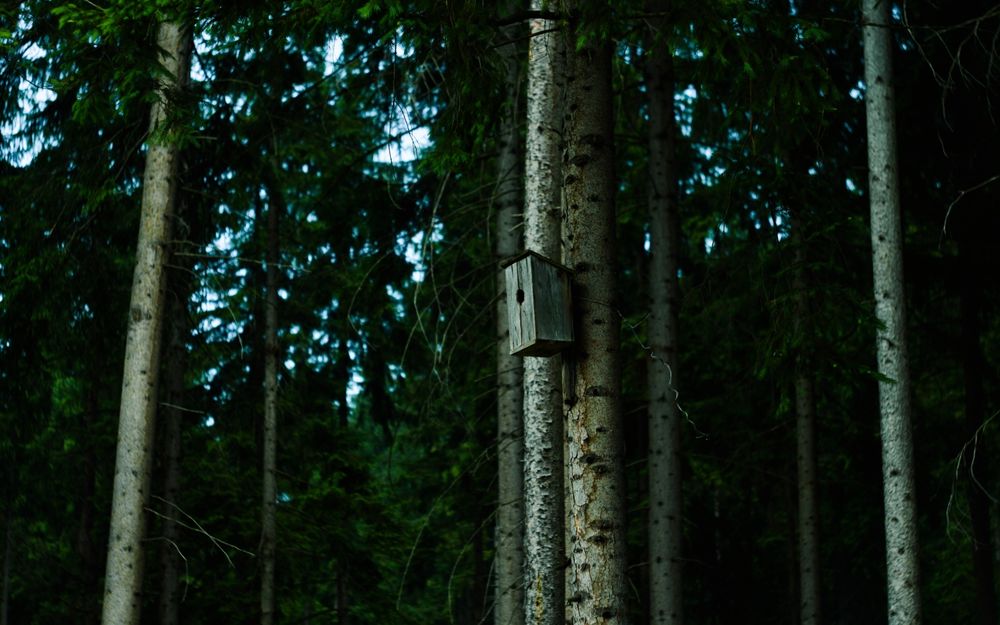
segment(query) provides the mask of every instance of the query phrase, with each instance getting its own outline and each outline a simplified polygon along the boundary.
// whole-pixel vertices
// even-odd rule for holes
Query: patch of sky
[[[704,239],[704,247],[706,255],[711,254],[715,246],[715,232],[710,229]]]
[[[215,418],[209,415],[204,418],[202,422],[202,425],[207,428],[211,428],[216,424]]]
[[[30,131],[28,117],[36,116],[44,112],[48,105],[57,99],[57,94],[53,90],[26,79],[21,79],[18,86],[17,105],[18,111],[0,125],[0,153],[8,162],[17,167],[28,167],[43,149],[56,146],[60,141],[53,135],[45,136]],[[37,60],[45,57],[48,53],[34,42],[23,47],[19,52],[22,57],[28,60]],[[22,18],[18,22],[17,31],[22,33],[31,29],[33,23]]]
[[[296,363],[291,359],[285,359],[284,364],[285,368],[290,371],[294,370],[296,366]]]
[[[212,50],[211,42],[212,38],[211,34],[203,31],[194,37],[194,45],[196,54],[192,55],[190,74],[191,80],[197,82],[206,82],[210,79],[200,61],[201,57],[209,55]]]
[[[201,383],[207,386],[212,383],[219,372],[218,368],[212,367],[203,373]]]
[[[279,297],[283,300],[287,300],[289,297],[289,293],[286,289],[282,288],[278,289],[277,293]]]
[[[343,39],[338,35],[334,35],[327,41],[324,51],[324,68],[323,73],[324,77],[329,77],[336,71],[337,66],[340,62],[343,55]]]
[[[857,191],[857,186],[854,181],[850,178],[845,178],[845,186],[849,192],[853,193]]]
[[[406,375],[405,371],[401,365],[389,363],[387,367],[391,377],[395,380],[406,379]]]
[[[849,92],[849,96],[853,99],[859,101],[863,99],[866,90],[866,86],[863,80],[858,80],[856,84]]]
[[[301,330],[301,327],[297,325],[294,325],[289,328],[289,334],[294,336],[299,334]]]
[[[394,120],[385,125],[385,131],[388,136],[398,137],[376,152],[373,159],[376,163],[394,164],[409,163],[417,159],[421,151],[430,145],[430,130],[424,126],[412,127],[409,121],[409,116],[405,112],[400,115],[396,115]]]
[[[689,84],[683,91],[674,94],[675,107],[677,114],[678,126],[683,136],[690,137],[693,130],[693,110],[695,101],[699,95],[694,85]]]
[[[397,238],[395,250],[397,254],[402,254],[405,260],[414,268],[411,274],[411,279],[415,282],[423,282],[426,272],[426,266],[424,262],[424,245],[425,235],[424,231],[419,231],[413,235],[408,237],[406,233],[401,233]]]
[[[352,410],[356,408],[357,398],[362,392],[364,382],[364,378],[357,368],[353,368],[350,379],[347,385],[346,394],[348,405]],[[352,360],[357,358],[352,353]]]
[[[644,233],[643,249],[647,252],[649,252],[651,248],[651,236],[648,231]]]

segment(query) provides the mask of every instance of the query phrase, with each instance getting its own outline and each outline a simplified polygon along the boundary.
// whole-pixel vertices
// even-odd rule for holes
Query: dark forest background
[[[184,363],[181,389],[168,403],[182,406],[182,481],[174,513],[152,498],[147,542],[147,623],[155,619],[160,552],[181,552],[184,623],[256,623],[258,612],[265,208],[281,207],[277,603],[281,623],[480,623],[491,619],[493,527],[496,502],[493,220],[498,122],[505,108],[501,46],[512,18],[488,3],[425,0],[356,2],[198,0],[191,7],[195,45],[191,84],[174,108],[183,164],[168,289],[183,325],[168,358]],[[684,411],[685,607],[690,623],[793,623],[798,621],[793,377],[805,366],[816,379],[823,606],[829,623],[885,622],[885,566],[860,17],[855,3],[676,1],[671,14],[681,204],[679,402]],[[4,549],[3,604],[9,623],[96,623],[100,613],[123,355],[149,111],[157,69],[154,24],[161,2],[27,2],[0,6],[0,521]],[[902,3],[892,8],[923,595],[927,623],[970,623],[977,617],[973,546],[1000,556],[998,428],[1000,356],[998,88],[1000,8],[989,1]],[[616,157],[631,605],[634,622],[645,622],[646,407],[646,108],[643,79],[645,16],[641,3],[622,1],[595,22],[614,42]],[[804,219],[812,337],[794,333],[793,251],[789,244],[790,210]],[[992,515],[984,543],[974,541],[969,504],[979,498]],[[177,541],[164,541],[157,524],[169,512],[184,523]]]

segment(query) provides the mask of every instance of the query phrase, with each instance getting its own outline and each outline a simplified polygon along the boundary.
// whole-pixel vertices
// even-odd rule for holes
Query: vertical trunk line
[[[807,355],[810,351],[811,317],[806,270],[806,245],[807,235],[802,217],[797,209],[791,213],[792,244],[794,249],[793,283],[795,312],[794,333],[797,348],[794,385],[796,422],[796,441],[798,513],[799,609],[800,625],[821,625],[820,596],[819,525],[817,495],[817,464],[815,439],[816,421],[814,385],[811,373],[812,365]]]
[[[169,310],[170,327],[166,371],[166,398],[163,450],[164,460],[162,523],[163,545],[161,551],[161,564],[162,574],[159,611],[161,625],[177,625],[179,621],[179,580],[180,574],[179,531],[176,519],[178,514],[177,504],[180,487],[180,470],[182,412],[181,407],[185,404],[184,381],[187,364],[187,356],[185,336],[187,332],[187,304],[189,280],[178,272]]]
[[[157,45],[161,49],[160,62],[166,69],[157,86],[157,99],[150,113],[150,142],[146,157],[140,227],[130,305],[123,378],[102,620],[103,625],[137,625],[141,611],[145,522],[144,508],[147,503],[151,470],[164,297],[166,285],[165,267],[176,189],[178,147],[163,136],[170,92],[183,87],[188,77],[188,58],[191,45],[191,33],[176,22],[161,22],[157,32]]]
[[[983,357],[980,344],[981,328],[980,316],[981,306],[981,293],[978,258],[971,258],[973,242],[972,226],[967,225],[959,243],[959,257],[961,281],[960,309],[961,319],[961,335],[967,436],[969,440],[975,438],[983,424],[986,411],[986,400],[983,385]],[[995,625],[997,617],[995,585],[988,495],[974,477],[989,475],[988,453],[975,453],[975,466],[970,455],[966,455],[970,514],[972,529],[972,558],[976,593],[977,621],[979,625]]]
[[[565,619],[565,583],[563,457],[563,426],[561,357],[524,357],[524,421],[525,443],[524,479],[525,497],[525,622],[534,625],[557,625]],[[525,247],[555,261],[560,258],[561,208],[560,174],[563,86],[563,55],[557,21],[533,18],[529,23],[526,162],[525,169]],[[532,0],[532,10],[544,10],[551,3],[541,0]]]
[[[278,364],[279,348],[277,338],[277,302],[279,246],[279,212],[282,208],[275,182],[268,191],[266,271],[265,327],[264,429],[263,433],[262,526],[261,550],[262,564],[261,587],[261,625],[272,625],[274,620],[275,602],[276,534],[276,441],[278,386]]]
[[[877,332],[877,368],[883,379],[879,383],[886,545],[889,625],[918,625],[922,622],[918,552],[908,358],[905,334],[905,301],[903,285],[902,235],[896,151],[896,134],[889,3],[885,0],[863,0],[863,27],[872,247],[876,316],[881,325]]]
[[[12,539],[12,519],[10,515],[11,506],[8,504],[5,525],[4,554],[2,577],[2,588],[0,600],[0,625],[8,625],[9,621],[10,572],[11,551]]]
[[[523,625],[524,581],[523,423],[522,363],[520,359],[510,355],[506,290],[502,277],[497,282],[496,333],[498,484],[496,535],[494,625]],[[496,239],[495,258],[498,269],[503,260],[516,254],[520,247],[521,158],[518,125],[521,73],[521,61],[516,43],[521,29],[510,25],[502,33],[510,41],[499,48],[506,67],[506,108],[501,123],[496,194]],[[515,8],[512,2],[507,11],[512,12]]]
[[[575,275],[575,401],[567,410],[568,475],[571,497],[569,592],[567,599],[573,625],[621,624],[627,621],[627,601],[623,439],[621,429],[620,317],[616,294],[616,248],[614,152],[610,41],[587,32],[578,21],[583,3],[566,2],[570,23],[567,45],[567,73],[565,131],[566,146],[563,158],[563,195],[566,218],[565,260]]]
[[[651,623],[658,625],[681,625],[683,621],[682,588],[682,496],[679,411],[677,405],[677,327],[678,309],[677,248],[679,236],[679,219],[677,206],[673,94],[674,84],[671,52],[665,40],[669,23],[661,16],[653,22],[645,65],[650,117],[648,132],[649,162],[648,204],[650,215],[650,244],[648,337],[651,359],[648,365],[648,475],[649,485],[648,548]],[[647,4],[651,15],[664,15],[669,9],[668,2],[653,0]]]

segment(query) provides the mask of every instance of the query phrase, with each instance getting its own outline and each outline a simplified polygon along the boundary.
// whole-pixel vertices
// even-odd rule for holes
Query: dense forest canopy
[[[1000,7],[988,1],[824,3],[807,0],[491,3],[436,0],[67,2],[28,0],[0,6],[0,522],[3,624],[106,622],[120,575],[111,568],[117,544],[131,553],[135,618],[160,623],[564,623],[919,623],[996,623],[999,532],[1000,343],[998,98]],[[527,248],[571,269],[576,344],[556,357],[509,357],[503,265]],[[899,621],[884,517],[894,464],[883,473],[887,395],[897,390],[911,409],[915,519],[917,616]],[[883,180],[870,154],[884,139],[897,153],[902,298],[884,310],[875,206]],[[135,469],[125,469],[126,415],[149,428]],[[136,543],[111,528],[127,495],[134,495]],[[908,348],[908,381],[882,368],[886,346]],[[872,134],[883,76],[894,136]],[[891,70],[868,82],[876,38],[885,34]],[[907,340],[887,339],[889,309],[901,313]],[[150,315],[135,299],[148,264]],[[128,409],[135,374],[149,397]],[[157,214],[167,235],[142,239]],[[130,368],[142,346],[153,360]]]

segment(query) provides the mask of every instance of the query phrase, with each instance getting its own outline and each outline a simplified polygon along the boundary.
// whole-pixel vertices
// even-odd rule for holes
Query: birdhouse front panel
[[[573,341],[568,270],[533,252],[527,252],[506,267],[507,306],[510,332],[510,349],[512,355],[527,356],[550,356],[562,350]]]

